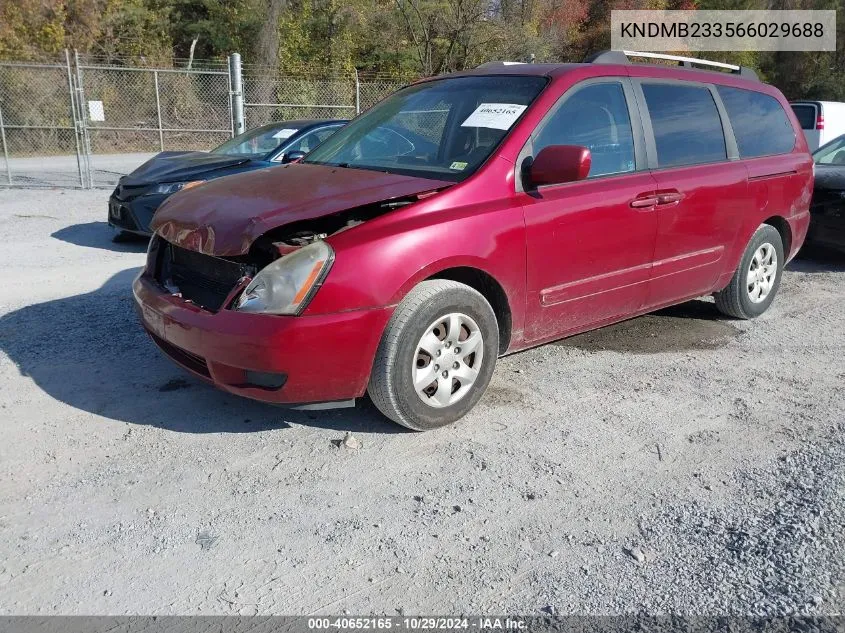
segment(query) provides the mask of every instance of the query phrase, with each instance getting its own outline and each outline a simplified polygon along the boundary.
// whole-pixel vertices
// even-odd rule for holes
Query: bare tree
[[[252,62],[257,65],[271,69],[274,74],[278,71],[279,45],[279,20],[287,4],[287,0],[263,0],[264,8],[264,20],[258,34]],[[271,103],[273,99],[274,82],[265,80],[258,83],[249,96],[249,100],[259,103]]]
[[[422,74],[429,76],[452,70],[463,69],[468,62],[473,45],[488,25],[489,4],[484,0],[395,0],[397,9],[403,20]]]
[[[436,28],[434,16],[426,16],[420,9],[420,0],[396,0],[397,7],[406,25],[408,34],[413,44],[420,67],[421,73],[425,76],[433,75],[433,57],[434,39],[436,35]]]
[[[278,61],[279,39],[279,20],[286,5],[286,0],[264,0],[264,21],[259,31],[254,52],[254,63],[261,66],[275,68]]]

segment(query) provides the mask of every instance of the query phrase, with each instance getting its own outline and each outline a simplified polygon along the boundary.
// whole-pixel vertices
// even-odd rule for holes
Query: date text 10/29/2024
[[[507,616],[494,617],[399,617],[381,616],[383,617],[320,617],[308,619],[308,629],[316,631],[344,630],[373,631],[383,630],[410,631],[428,630],[433,631],[462,630],[517,631],[528,630],[528,624],[525,619],[515,618]]]

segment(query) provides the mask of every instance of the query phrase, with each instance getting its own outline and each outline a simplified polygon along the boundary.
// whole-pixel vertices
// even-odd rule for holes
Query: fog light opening
[[[253,386],[265,389],[277,390],[283,387],[287,379],[287,375],[282,373],[260,372],[259,371],[245,370],[245,379],[249,386]]]

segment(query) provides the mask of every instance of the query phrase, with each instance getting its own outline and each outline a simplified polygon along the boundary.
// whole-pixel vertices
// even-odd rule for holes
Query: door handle
[[[637,209],[649,209],[655,207],[658,203],[658,197],[655,195],[646,195],[648,196],[638,197],[629,202],[629,207]]]
[[[685,195],[680,192],[669,192],[665,193],[661,193],[657,195],[657,205],[665,205],[674,204],[678,203],[684,199]]]

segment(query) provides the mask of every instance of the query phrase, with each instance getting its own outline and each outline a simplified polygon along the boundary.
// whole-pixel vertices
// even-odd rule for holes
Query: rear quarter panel
[[[754,90],[770,95],[777,99],[792,125],[795,136],[795,144],[791,153],[787,154],[745,159],[736,162],[747,171],[749,197],[753,205],[745,212],[734,242],[726,259],[726,266],[716,288],[721,289],[729,283],[752,236],[760,225],[771,218],[783,218],[789,226],[790,236],[790,247],[786,257],[791,260],[803,243],[809,223],[809,211],[813,188],[813,164],[806,138],[788,101],[777,88],[764,84],[751,84],[727,77],[718,84]]]
[[[795,255],[803,243],[809,221],[809,210],[813,185],[812,162],[808,154],[793,153],[787,155],[752,159],[743,161],[748,172],[748,184],[750,197],[754,206],[745,214],[730,255],[727,260],[728,266],[723,275],[722,285],[726,285],[738,265],[747,244],[758,227],[770,218],[782,218],[787,221],[790,231],[790,244],[787,259]]]

